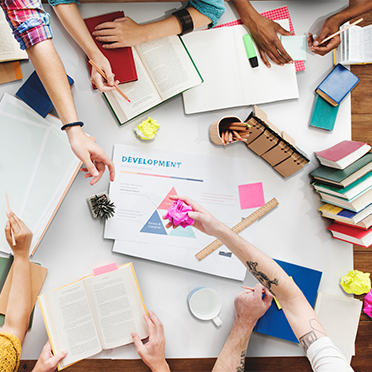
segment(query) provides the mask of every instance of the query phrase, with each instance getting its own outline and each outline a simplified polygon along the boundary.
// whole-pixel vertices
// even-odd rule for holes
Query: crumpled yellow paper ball
[[[135,128],[134,130],[136,134],[140,139],[145,140],[150,140],[154,138],[157,133],[158,129],[161,125],[156,123],[158,122],[150,117],[148,119],[144,121]]]
[[[369,292],[371,288],[371,284],[370,273],[364,273],[360,271],[356,270],[351,270],[349,273],[341,277],[340,284],[345,291],[345,292],[354,294],[359,295]]]

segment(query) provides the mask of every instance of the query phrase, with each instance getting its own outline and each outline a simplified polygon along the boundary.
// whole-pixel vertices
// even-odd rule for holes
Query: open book
[[[177,36],[169,36],[135,46],[133,52],[138,77],[138,81],[122,84],[118,87],[127,95],[131,102],[128,102],[115,91],[105,92],[104,95],[112,109],[117,119],[121,125],[170,98],[200,84],[203,80],[181,39]]]
[[[147,312],[143,300],[132,263],[128,263],[115,270],[96,276],[88,276],[61,288],[39,296],[38,299],[50,341],[54,354],[62,350],[68,350],[68,355],[57,365],[60,370],[80,360],[97,354],[104,349],[109,349],[125,345],[133,342],[130,333],[135,331],[141,339],[148,337],[148,331],[143,315]]]
[[[344,32],[340,34],[341,42],[338,48],[334,52],[334,63],[337,64],[338,63],[350,65],[355,64],[361,64],[372,63],[372,25],[362,27],[355,25]],[[346,22],[340,29],[347,26],[350,22]]]

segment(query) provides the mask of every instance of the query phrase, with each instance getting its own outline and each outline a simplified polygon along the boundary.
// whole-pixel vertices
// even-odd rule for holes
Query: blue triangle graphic
[[[167,235],[167,233],[164,227],[160,217],[156,209],[155,211],[144,226],[143,227],[140,232],[147,233],[159,234],[163,235]]]
[[[181,237],[192,238],[196,239],[196,237],[193,230],[191,226],[187,226],[186,228],[183,228],[180,226],[175,229],[172,230],[169,235],[172,236],[177,236]]]

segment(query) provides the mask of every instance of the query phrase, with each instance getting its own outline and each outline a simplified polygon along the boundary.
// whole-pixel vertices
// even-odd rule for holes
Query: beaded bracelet
[[[62,131],[69,127],[76,126],[80,126],[81,128],[84,124],[83,122],[79,121],[75,122],[74,122],[63,125],[61,128]]]
[[[187,9],[183,8],[173,13],[173,15],[177,17],[178,18],[180,22],[182,27],[182,32],[178,35],[182,36],[193,31],[194,27],[193,19]]]

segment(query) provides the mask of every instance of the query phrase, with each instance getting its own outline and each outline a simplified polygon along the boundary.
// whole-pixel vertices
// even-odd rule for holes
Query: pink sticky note
[[[117,264],[115,263],[111,263],[113,264],[110,264],[93,269],[93,272],[95,276],[96,276],[110,272],[118,269]]]
[[[241,209],[255,208],[263,206],[265,203],[262,182],[258,182],[260,183],[256,183],[241,185],[238,186]]]

